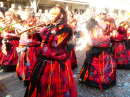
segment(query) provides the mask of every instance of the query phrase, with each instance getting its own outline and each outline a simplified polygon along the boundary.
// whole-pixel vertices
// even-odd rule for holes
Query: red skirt
[[[37,61],[33,70],[32,75],[30,81],[30,83],[27,89],[24,97],[77,97],[77,91],[75,79],[72,71],[70,61],[68,59],[63,61],[52,60],[48,58],[49,59],[43,58],[38,58],[38,61]]]
[[[112,51],[113,56],[115,61],[117,65],[117,68],[124,68],[129,69],[130,68],[129,59],[129,50],[128,50],[124,41],[120,41],[122,42],[113,42]]]
[[[7,51],[7,55],[6,55],[2,52],[1,51],[0,58],[1,56],[1,61],[2,69],[7,70],[15,70],[16,68],[18,57],[16,49],[17,46],[18,48],[19,42],[18,40],[11,40],[7,43],[6,47],[7,45],[6,49],[7,47],[6,53]]]
[[[114,84],[115,86],[116,82],[116,64],[114,60],[111,55],[107,52],[106,51],[102,51],[100,55],[96,56],[91,57],[93,56],[91,55],[89,57],[86,55],[86,58],[83,66],[80,72],[79,76],[83,82],[88,83],[86,84],[90,84],[94,86],[99,87],[102,89],[103,88],[109,88],[110,83],[111,84]],[[91,53],[90,49],[86,54],[90,54],[92,54]]]
[[[76,55],[74,47],[73,49],[68,55],[68,57],[71,63],[71,68],[73,69],[77,67],[77,62]]]
[[[18,77],[24,81],[29,81],[30,79],[31,74],[33,69],[38,57],[40,50],[39,52],[39,47],[29,47],[27,51],[25,52],[21,52],[20,56],[19,57],[19,61],[17,65],[17,70],[16,71],[18,75]]]

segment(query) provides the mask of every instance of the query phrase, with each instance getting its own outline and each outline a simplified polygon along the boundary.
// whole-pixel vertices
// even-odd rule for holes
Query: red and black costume
[[[25,87],[30,79],[30,75],[31,77],[32,70],[37,60],[37,58],[40,52],[40,43],[37,38],[36,35],[37,34],[33,34],[29,35],[28,32],[23,33],[20,37],[20,41],[19,46],[17,50],[19,55],[19,58],[16,70],[16,72],[18,75],[18,77],[24,81],[24,82]],[[31,27],[36,25],[36,19],[32,19],[34,20],[26,21],[24,22],[23,27]],[[30,32],[32,32],[31,30]]]
[[[55,25],[52,24],[49,28],[45,28],[41,31],[42,43],[42,53],[38,59],[33,70],[29,85],[26,91],[25,96],[26,97],[66,97],[77,97],[77,91],[76,84],[71,67],[71,63],[68,57],[66,56],[68,55],[67,52],[66,47],[67,49],[67,42],[71,39],[72,35],[72,29],[67,25],[63,23],[59,23]]]
[[[73,69],[77,67],[77,62],[76,55],[74,47],[68,54],[69,59],[70,58],[72,70]],[[72,19],[74,18],[68,20],[68,24],[69,24],[71,28],[72,26],[73,31],[73,35],[72,40],[74,40],[76,44],[76,39],[74,39],[75,37],[74,38],[74,33],[76,29],[76,19]]]
[[[2,42],[3,38],[1,32],[0,33],[0,52],[2,52]],[[0,29],[2,29],[2,28],[4,24],[3,22],[0,22]],[[1,64],[2,56],[4,54],[0,53],[0,64]],[[3,19],[1,16],[0,18]],[[2,31],[3,30],[1,30],[1,31]],[[0,66],[1,68],[1,65]]]
[[[3,36],[3,40],[2,51],[0,54],[1,60],[1,65],[2,69],[7,70],[15,70],[16,68],[18,57],[16,48],[18,47],[19,43],[19,38],[18,37],[14,37],[15,33],[15,31],[13,27],[11,26],[9,27],[8,27],[4,30],[2,32]],[[10,24],[6,24],[7,26]]]
[[[112,40],[112,53],[114,58],[117,65],[117,68],[124,68],[129,69],[130,68],[130,64],[128,52],[129,46],[128,45],[127,36],[128,38],[127,34],[128,28],[128,24],[125,23],[127,22],[122,22],[119,26],[114,32],[113,30],[113,35],[111,36]]]
[[[86,83],[97,87],[104,88],[108,88],[110,84],[116,85],[116,64],[111,54],[110,49],[110,34],[112,25],[111,25],[107,22],[103,22],[107,24],[105,32],[104,29],[103,31],[101,26],[104,26],[104,24],[103,24],[99,26],[95,20],[91,18],[87,23],[87,29],[89,30],[90,36],[91,41],[88,44],[89,50],[87,47],[85,62],[84,60],[84,64],[81,70],[79,75],[80,79],[79,80]]]

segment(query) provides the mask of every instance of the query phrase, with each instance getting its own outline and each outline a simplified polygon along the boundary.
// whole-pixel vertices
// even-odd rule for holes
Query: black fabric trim
[[[42,42],[42,37],[41,39],[40,33],[36,33],[37,40],[41,42]]]
[[[20,81],[21,80],[23,79],[18,75],[17,75]]]
[[[23,45],[21,46],[32,47],[37,47],[41,45],[42,44],[37,44],[39,45],[32,45],[26,46],[28,45]]]
[[[130,69],[130,64],[125,65],[123,64],[117,64],[117,69]]]
[[[59,60],[51,58],[49,58],[41,54],[40,57],[42,59],[46,60],[50,60],[55,61],[55,60],[59,62],[61,65],[63,71],[66,69],[63,67],[65,67],[63,63],[64,62],[66,61],[67,57],[65,59]]]
[[[109,84],[102,84],[102,88],[104,89],[108,89],[109,87],[117,85],[116,84],[116,80],[113,81]],[[99,88],[99,83],[96,83],[92,81],[88,80],[87,80],[84,82],[82,83],[86,83]]]
[[[25,80],[24,82],[24,86],[27,87],[29,85],[29,81]]]
[[[43,60],[39,60],[35,63],[37,64],[36,68],[34,67],[32,75],[30,79],[30,82],[29,82],[31,85],[30,89],[28,92],[29,87],[30,86],[28,86],[26,91],[24,97],[31,97],[32,94],[36,86],[38,86],[39,83],[38,83],[41,78],[42,74],[42,73],[44,70],[46,66],[46,62],[47,63],[46,61],[44,65],[43,66],[43,61],[45,60],[41,59]],[[37,62],[42,61],[39,63]],[[40,73],[40,77],[39,75]]]
[[[72,36],[73,31],[72,28],[68,27],[64,27],[64,28],[57,32],[56,35],[60,35],[60,34],[69,32],[68,40],[70,40]]]
[[[11,71],[15,71],[16,69],[16,65],[2,65],[2,69],[4,70]]]
[[[99,47],[90,47],[91,55],[93,56],[97,56],[95,57],[99,56],[103,51],[109,52],[107,53],[111,55],[110,50],[110,48],[106,47],[107,48]],[[88,54],[87,53],[87,55],[88,55]]]
[[[74,66],[71,65],[71,68],[74,69],[77,67],[77,64]]]
[[[49,38],[51,34],[51,31],[47,36],[45,42],[43,43],[48,43]]]
[[[31,76],[29,84],[30,82],[31,86],[30,90],[29,91],[29,86],[27,87],[24,97],[31,97],[32,94],[36,86],[38,87],[40,83],[40,80],[43,74],[43,72],[46,66],[47,62],[48,61],[45,61],[45,63],[43,66],[43,61],[45,60],[54,60],[56,59],[52,59],[47,57],[43,55],[39,55],[39,57],[36,63],[35,64],[35,65],[32,71],[33,71]],[[67,59],[66,58],[62,60],[57,60],[61,65],[62,69],[65,70],[63,62]]]
[[[128,50],[129,49],[130,51],[130,44],[129,46],[130,42],[130,39],[127,39]]]

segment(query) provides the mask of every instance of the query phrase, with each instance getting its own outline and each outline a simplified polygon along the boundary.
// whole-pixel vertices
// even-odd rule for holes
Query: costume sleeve
[[[118,30],[114,30],[112,35],[111,36],[112,39],[116,41],[119,41],[126,40],[128,36],[127,35],[127,30],[129,30],[124,28],[126,27],[120,26],[116,29]]]
[[[52,42],[51,41],[51,46],[54,47],[59,47],[67,43],[68,39],[69,32],[68,34],[68,32],[64,33],[64,32],[58,35],[55,35]]]
[[[13,33],[16,31],[12,30],[13,31],[7,31],[3,30],[2,34],[3,32],[3,37],[7,38],[16,37],[17,35]]]
[[[28,38],[28,34],[27,33],[23,33],[20,37],[20,41],[19,39],[20,43],[20,45],[27,46],[31,46],[40,45],[40,42],[32,39],[30,38]]]
[[[96,29],[93,29],[93,32],[91,36],[91,41],[92,41],[90,45],[92,46],[101,47],[109,47],[110,43],[110,35],[103,34],[102,30],[98,29],[94,28]]]
[[[43,29],[41,33],[42,41],[42,42],[47,43],[51,46],[54,47],[58,47],[62,46],[67,43],[67,41],[70,39],[68,38],[72,36],[72,29],[68,27],[69,28],[64,28],[58,32],[54,33],[51,33],[47,28]]]
[[[47,43],[51,41],[52,39],[53,36],[54,38],[54,34],[50,34],[52,33],[46,28],[45,28],[41,31],[41,35],[40,33],[42,40],[42,42]]]

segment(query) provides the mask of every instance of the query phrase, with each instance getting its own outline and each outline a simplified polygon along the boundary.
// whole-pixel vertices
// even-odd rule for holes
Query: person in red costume
[[[130,22],[126,21],[122,21],[119,25],[118,24],[115,30],[114,30],[111,36],[112,40],[112,53],[114,58],[117,65],[118,70],[120,68],[130,69],[130,64],[129,55],[130,57],[129,52],[129,45],[127,39],[128,39],[128,35],[126,34],[128,34],[128,30],[130,23]]]
[[[68,23],[70,26],[71,28],[72,26],[73,32],[73,37],[72,37],[75,42],[76,42],[76,40],[74,36],[74,33],[76,29],[75,26],[76,28],[76,20],[75,20],[72,12],[70,11],[66,12],[68,13]],[[75,50],[74,48],[69,52],[68,57],[70,57],[71,65],[72,69],[76,68],[77,66],[77,62]]]
[[[18,51],[19,58],[16,70],[16,74],[17,74],[20,80],[23,80],[25,86],[27,86],[28,82],[29,82],[32,71],[33,68],[37,60],[37,58],[40,52],[40,40],[39,42],[36,36],[36,32],[35,34],[31,34],[31,36],[29,33],[33,32],[33,28],[32,30],[25,32],[21,34],[20,33],[19,47],[17,49],[17,53]],[[21,31],[22,31],[36,25],[37,20],[33,17],[35,16],[34,11],[30,8],[29,8],[25,10],[25,20],[22,26],[19,26],[15,29],[21,29]]]
[[[19,43],[19,39],[15,33],[15,30],[13,26],[7,26],[14,23],[16,23],[15,19],[14,21],[15,17],[15,14],[11,11],[7,11],[5,14],[5,20],[3,24],[5,25],[2,27],[7,27],[6,29],[2,30],[2,38],[3,36],[2,44],[3,42],[2,47],[2,52],[0,53],[1,61],[0,60],[2,69],[7,70],[15,70],[16,68],[18,57],[16,49],[17,46],[18,48]]]
[[[72,71],[70,62],[68,57],[67,56],[67,49],[66,51],[68,41],[71,39],[72,35],[72,30],[67,23],[67,18],[66,11],[61,7],[53,7],[50,12],[51,18],[51,22],[53,22],[41,31],[42,43],[42,52],[38,59],[38,60],[36,63],[31,76],[30,82],[28,86],[24,97],[77,97],[77,91],[75,79]]]
[[[110,27],[113,27],[109,22],[105,21],[107,17],[107,15],[106,11],[101,11],[100,14],[95,14],[91,19],[87,21],[87,29],[90,34],[90,39],[91,39],[87,45],[86,57],[82,68],[79,75],[79,81],[92,85],[96,87],[100,87],[101,91],[104,88],[109,88],[110,85],[115,85],[116,83],[116,64],[111,54],[110,49],[110,34],[112,31],[114,29]]]

